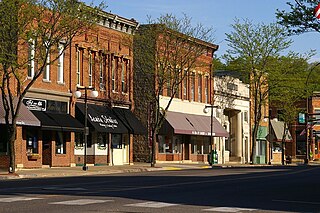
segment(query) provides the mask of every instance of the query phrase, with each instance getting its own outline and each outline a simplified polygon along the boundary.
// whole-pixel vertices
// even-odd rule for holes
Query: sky
[[[289,1],[293,2],[293,0],[105,0],[107,5],[106,11],[129,19],[133,18],[141,24],[147,23],[147,17],[150,16],[155,19],[159,17],[162,14],[170,13],[180,17],[184,13],[192,19],[193,24],[201,23],[206,27],[211,27],[215,30],[214,35],[215,44],[219,45],[219,50],[215,53],[219,57],[224,54],[228,48],[225,33],[229,33],[232,31],[231,24],[233,24],[235,19],[248,19],[255,23],[263,23],[268,24],[276,21],[275,13],[277,9],[289,11],[289,6],[285,3]],[[320,34],[314,32],[291,37],[293,43],[289,49],[289,50],[303,54],[311,50],[316,50],[317,54],[312,59],[312,61],[320,61]]]

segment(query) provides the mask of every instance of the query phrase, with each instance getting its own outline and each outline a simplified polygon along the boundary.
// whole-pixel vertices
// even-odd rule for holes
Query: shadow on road
[[[62,195],[105,197],[115,197],[132,199],[137,200],[162,202],[186,205],[216,207],[234,207],[274,211],[317,212],[320,210],[320,202],[318,198],[318,191],[319,189],[318,178],[320,174],[320,167],[304,166],[300,167],[272,167],[250,168],[219,168],[196,170],[168,171],[163,171],[127,174],[57,178],[29,179],[0,181],[0,195],[6,195],[29,194]]]

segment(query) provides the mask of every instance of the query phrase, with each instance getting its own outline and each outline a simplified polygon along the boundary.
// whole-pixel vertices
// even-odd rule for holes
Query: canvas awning
[[[98,105],[88,104],[88,111],[87,109],[88,121],[89,125],[99,132],[118,133],[128,133],[128,129],[126,127],[123,123],[109,107],[103,106]],[[84,123],[85,111],[85,104],[83,103],[76,103],[76,118],[83,123]]]
[[[147,133],[147,129],[129,109],[114,107],[112,109],[116,115],[122,122],[126,127],[128,129],[129,133],[133,134],[146,135]]]
[[[32,126],[39,126],[41,125],[40,122],[27,107],[23,104],[21,104],[20,110],[18,115],[17,118],[17,125]],[[3,105],[2,99],[0,97],[0,124],[5,124],[5,111]],[[10,116],[9,121],[11,124],[11,118]]]
[[[210,136],[211,134],[211,116],[204,116],[200,115],[188,114],[176,112],[172,112],[168,111],[167,113],[166,111],[166,120],[173,130],[174,134],[200,135],[205,136]],[[229,137],[229,133],[224,129],[217,119],[213,117],[212,123],[213,125],[212,132],[212,136],[221,137]]]
[[[69,114],[63,113],[56,113],[41,111],[32,111],[32,112],[41,122],[41,129],[45,130],[64,131],[79,132],[84,131],[84,126],[76,119]]]
[[[268,134],[268,130],[266,126],[260,126],[258,127],[257,136],[257,140],[266,140],[266,138]]]
[[[282,121],[272,120],[270,121],[272,129],[272,134],[269,136],[271,137],[270,140],[271,141],[281,142],[283,137],[284,131],[284,122]],[[286,126],[286,131],[285,142],[292,142],[292,137],[290,132]]]

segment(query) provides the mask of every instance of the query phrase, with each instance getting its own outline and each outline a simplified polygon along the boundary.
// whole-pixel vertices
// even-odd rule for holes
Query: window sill
[[[39,159],[41,158],[39,154],[31,153],[27,153],[28,160],[29,159],[36,159],[34,160]]]
[[[59,82],[58,80],[57,84],[60,85],[65,85],[65,82]]]
[[[47,83],[51,83],[51,80],[43,79],[43,82]]]

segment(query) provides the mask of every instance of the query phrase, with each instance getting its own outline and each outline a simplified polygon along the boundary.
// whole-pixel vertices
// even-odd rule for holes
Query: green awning
[[[260,126],[258,127],[257,136],[257,140],[266,140],[266,137],[268,133],[268,130],[266,126]]]

